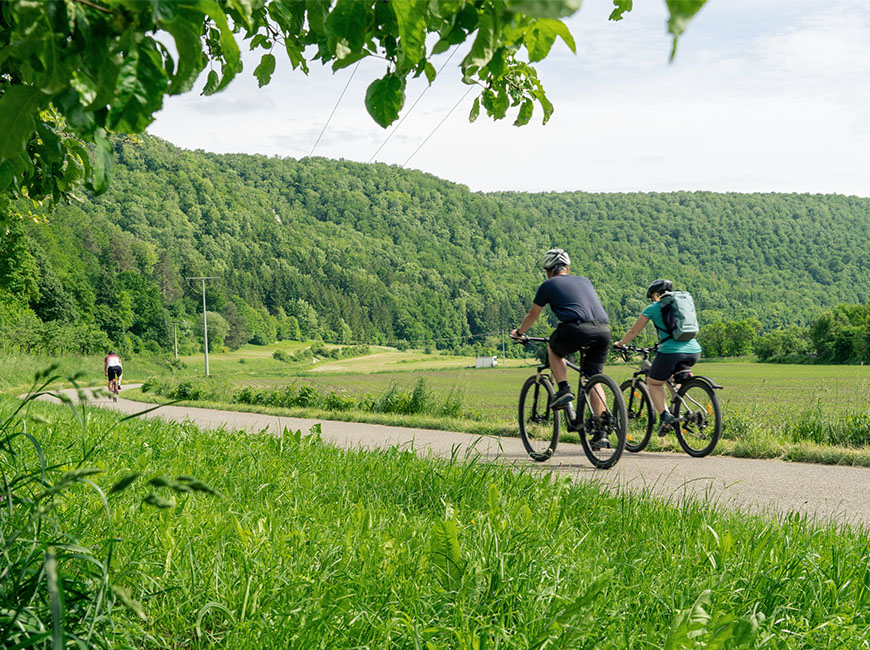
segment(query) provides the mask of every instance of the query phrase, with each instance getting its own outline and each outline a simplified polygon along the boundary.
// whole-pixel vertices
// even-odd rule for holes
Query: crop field
[[[640,494],[604,492],[596,483],[579,484],[461,458],[447,461],[419,457],[409,450],[345,451],[320,444],[318,435],[289,432],[279,438],[223,430],[202,432],[189,423],[118,421],[117,415],[90,409],[81,419],[63,407],[33,403],[7,421],[15,404],[1,404],[5,446],[0,456],[12,496],[0,511],[4,531],[21,531],[4,538],[3,576],[39,575],[45,561],[49,578],[29,581],[27,590],[5,589],[0,617],[17,625],[1,627],[3,647],[28,647],[52,628],[51,619],[63,621],[65,641],[89,647],[209,648],[258,649],[268,647],[333,648],[634,648],[761,647],[802,649],[866,647],[870,626],[870,539],[863,530],[838,529],[791,516],[780,520],[713,511],[700,501],[675,506]]]

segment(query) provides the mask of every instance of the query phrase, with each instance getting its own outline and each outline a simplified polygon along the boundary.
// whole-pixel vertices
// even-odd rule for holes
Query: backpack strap
[[[659,343],[662,343],[668,340],[674,338],[666,329],[660,328],[651,318],[650,320],[658,331],[666,334],[666,337],[660,338]]]

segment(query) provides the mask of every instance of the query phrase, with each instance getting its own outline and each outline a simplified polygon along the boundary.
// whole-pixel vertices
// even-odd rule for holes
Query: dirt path
[[[560,444],[555,455],[550,461],[540,464],[529,461],[518,438],[499,438],[424,429],[294,418],[190,407],[166,406],[144,416],[178,421],[188,419],[203,429],[226,427],[256,432],[266,430],[277,433],[286,428],[306,431],[316,423],[321,423],[324,441],[343,447],[383,448],[395,445],[412,446],[420,453],[431,452],[445,458],[457,452],[460,456],[472,448],[489,457],[522,466],[569,475],[574,480],[595,480],[607,485],[646,491],[663,498],[679,501],[686,497],[707,499],[713,503],[747,512],[776,516],[796,512],[819,520],[853,524],[870,529],[870,469],[724,457],[694,459],[682,454],[645,452],[638,454],[625,453],[617,465],[609,471],[593,470],[579,444]],[[136,413],[153,406],[120,398],[116,404],[104,398],[94,404],[126,413]]]

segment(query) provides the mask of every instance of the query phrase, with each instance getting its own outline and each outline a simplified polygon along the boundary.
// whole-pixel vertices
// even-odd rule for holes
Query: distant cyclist
[[[528,313],[518,328],[511,331],[510,336],[515,339],[524,335],[532,326],[546,305],[550,305],[559,322],[549,341],[548,349],[549,361],[553,376],[559,384],[552,404],[552,408],[562,408],[573,402],[574,396],[567,380],[567,368],[565,357],[585,346],[581,371],[586,378],[602,372],[609,349],[611,333],[608,316],[600,302],[591,281],[586,277],[569,274],[570,258],[565,250],[554,248],[544,254],[542,265],[548,279],[539,286]],[[600,413],[604,406],[593,392],[591,405],[596,413]]]
[[[688,369],[695,365],[699,359],[702,349],[696,339],[685,341],[673,340],[665,326],[659,301],[666,292],[673,291],[673,283],[669,280],[657,279],[648,287],[647,298],[652,301],[642,312],[634,324],[619,342],[613,345],[618,348],[625,346],[640,333],[648,322],[652,321],[659,335],[659,346],[648,375],[649,395],[659,416],[659,435],[663,435],[672,426],[676,419],[667,409],[663,386],[675,372]]]
[[[123,371],[121,360],[119,356],[112,351],[110,351],[104,360],[104,375],[108,377],[108,387],[111,392],[112,386],[112,381],[116,380],[117,389],[120,391],[121,387],[121,382]]]

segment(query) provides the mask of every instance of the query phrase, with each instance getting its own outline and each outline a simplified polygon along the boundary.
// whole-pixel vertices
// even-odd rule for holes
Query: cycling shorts
[[[107,371],[108,380],[110,381],[116,378],[121,376],[123,371],[121,366],[108,366]]]
[[[649,378],[661,381],[666,381],[675,373],[680,371],[689,369],[696,364],[700,357],[700,353],[668,353],[658,352],[655,357],[648,374]]]
[[[610,327],[607,323],[573,321],[560,323],[550,337],[549,345],[555,354],[563,358],[583,348],[581,367],[582,374],[587,378],[602,372],[610,347],[611,332]]]

